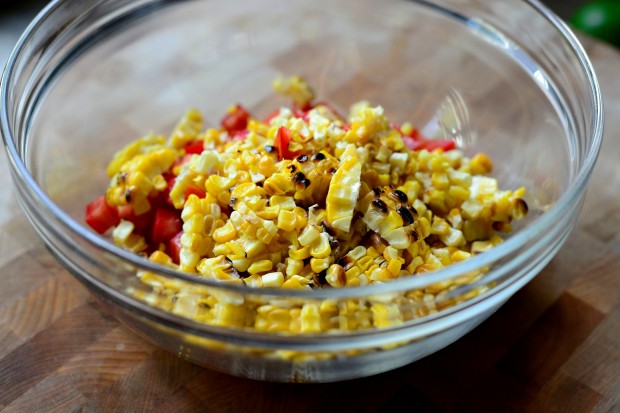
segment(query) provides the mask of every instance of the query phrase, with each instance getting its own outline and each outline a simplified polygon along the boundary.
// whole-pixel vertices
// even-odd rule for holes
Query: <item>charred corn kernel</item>
[[[331,286],[336,287],[340,287],[346,285],[347,281],[347,276],[345,270],[342,266],[337,264],[332,264],[328,269],[326,273],[326,280]]]
[[[284,278],[283,273],[279,272],[272,272],[270,273],[264,274],[262,277],[262,281],[263,287],[270,287],[268,288],[280,287],[282,286],[284,282]]]
[[[254,274],[266,272],[270,271],[273,267],[273,263],[271,261],[267,260],[263,260],[252,263],[247,270],[250,274]]]
[[[486,155],[482,153],[478,153],[471,159],[470,164],[471,169],[473,174],[486,174],[491,172],[493,168],[492,160]]]

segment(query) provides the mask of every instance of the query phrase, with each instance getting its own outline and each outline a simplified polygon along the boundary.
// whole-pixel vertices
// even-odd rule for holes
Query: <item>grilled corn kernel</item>
[[[273,267],[273,263],[271,261],[267,260],[263,260],[252,263],[247,270],[250,274],[254,274],[266,272],[270,271]]]
[[[233,240],[236,236],[236,231],[234,227],[229,220],[224,226],[218,228],[213,231],[213,240],[217,242],[222,243],[227,242]]]
[[[284,277],[282,273],[280,272],[272,272],[270,273],[264,274],[262,277],[262,283],[263,287],[279,287],[283,285],[284,281]]]

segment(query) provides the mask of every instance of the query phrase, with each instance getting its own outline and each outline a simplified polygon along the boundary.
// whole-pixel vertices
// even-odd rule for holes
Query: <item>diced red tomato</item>
[[[200,140],[198,141],[190,142],[186,147],[185,145],[185,150],[186,154],[200,154],[203,152],[204,148],[204,142]]]
[[[180,264],[181,240],[181,236],[183,235],[183,231],[180,231],[169,241],[168,246],[168,251],[169,255],[172,259],[175,264]]]
[[[454,141],[447,139],[435,139],[429,140],[424,141],[424,146],[423,148],[429,150],[427,151],[432,151],[436,149],[441,149],[444,151],[449,151],[455,149],[456,145]]]
[[[104,234],[106,231],[119,224],[120,220],[117,208],[109,205],[106,201],[105,196],[100,196],[86,206],[86,213],[85,220],[88,225],[100,234]]]
[[[234,112],[228,114],[221,119],[221,125],[232,137],[235,132],[241,131],[247,128],[248,121],[250,117],[249,112],[238,103]]]
[[[245,139],[247,136],[249,132],[247,129],[245,129],[243,130],[237,131],[233,133],[230,137],[231,140],[237,140],[241,141]]]
[[[156,210],[153,225],[151,240],[155,243],[168,243],[178,232],[182,230],[182,220],[178,211],[173,211],[169,209],[160,207]]]
[[[118,213],[120,218],[132,222],[134,225],[134,233],[145,236],[152,222],[154,217],[154,213],[152,208],[146,213],[136,216],[132,205],[126,205],[118,208]]]
[[[304,122],[308,123],[309,121],[309,111],[303,110],[296,110],[292,113],[294,117],[302,119]]]
[[[298,155],[300,151],[292,152],[289,149],[289,144],[291,143],[292,135],[291,130],[286,127],[282,126],[279,127],[274,141],[274,145],[278,151],[279,159],[292,159]]]
[[[193,194],[198,196],[200,199],[205,198],[206,194],[206,191],[198,186],[194,184],[189,184],[185,191],[185,197],[186,201],[189,197],[189,196]]]
[[[455,142],[449,139],[427,139],[422,136],[416,129],[411,134],[411,136],[403,135],[403,140],[408,149],[412,150],[412,151],[425,149],[429,151],[432,151],[436,149],[442,149],[443,151],[447,151],[452,150],[456,148]]]

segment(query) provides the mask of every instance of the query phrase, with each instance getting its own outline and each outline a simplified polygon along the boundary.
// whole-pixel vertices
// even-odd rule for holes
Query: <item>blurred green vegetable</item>
[[[592,1],[579,8],[571,18],[570,23],[577,29],[597,38],[620,47],[620,1],[616,0],[599,0]]]

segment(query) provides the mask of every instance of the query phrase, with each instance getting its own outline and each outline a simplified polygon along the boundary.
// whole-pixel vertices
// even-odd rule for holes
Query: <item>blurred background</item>
[[[576,29],[620,47],[620,0],[543,0],[543,2],[561,17],[572,24]],[[20,34],[25,28],[30,20],[44,7],[47,1],[39,0],[30,0],[16,1],[0,0],[0,68],[3,66]]]

